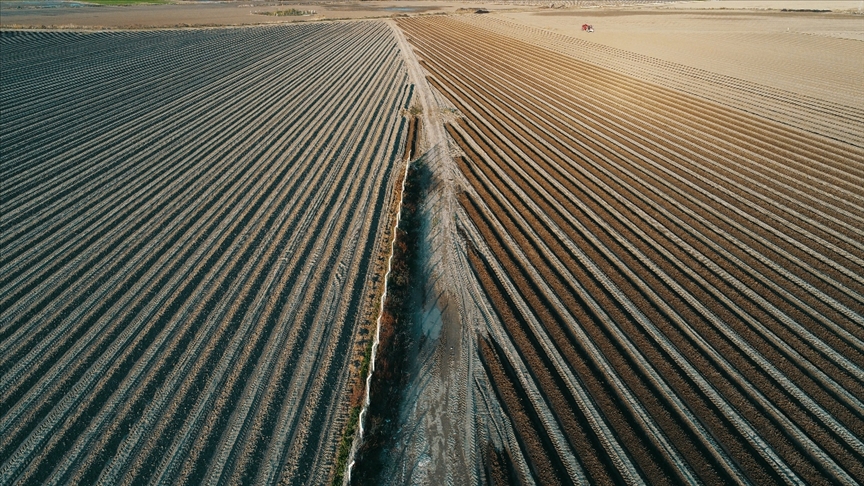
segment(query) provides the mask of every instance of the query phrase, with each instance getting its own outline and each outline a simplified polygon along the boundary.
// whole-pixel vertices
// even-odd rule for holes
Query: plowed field
[[[62,33],[2,33],[0,184],[0,484],[252,483],[319,484],[328,481],[347,412],[349,368],[361,339],[358,328],[376,291],[372,269],[385,258],[392,195],[405,143],[407,121],[402,116],[412,92],[392,29],[380,21],[276,27],[150,32]]]
[[[639,79],[450,18],[398,20],[434,86],[464,115],[446,128],[463,154],[456,161],[465,183],[459,200],[467,257],[500,322],[477,341],[482,370],[506,419],[478,418],[495,449],[484,452],[486,479],[520,476],[544,484],[630,482],[851,484],[864,481],[864,194],[864,148],[833,133],[830,137]]]
[[[855,16],[845,15],[829,19],[810,17],[789,20],[781,16],[741,15],[734,17],[691,16],[646,11],[645,17],[632,14],[612,19],[600,16],[597,28],[605,31],[596,35],[579,34],[578,23],[596,21],[579,16],[580,10],[559,16],[512,14],[505,16],[461,16],[461,20],[489,30],[654,84],[680,91],[787,125],[817,134],[864,146],[864,102],[858,94],[864,62],[859,41],[826,37],[804,32],[789,32],[782,29],[803,29],[817,25],[832,35],[857,25]],[[519,23],[515,20],[550,26],[545,28]],[[653,35],[669,31],[676,34]]]

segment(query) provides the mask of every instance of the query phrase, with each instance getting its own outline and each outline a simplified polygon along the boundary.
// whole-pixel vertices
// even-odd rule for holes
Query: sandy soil
[[[682,9],[750,9],[767,10],[797,9],[808,10],[806,9],[841,11],[859,11],[864,10],[860,1],[852,0],[710,0],[706,1],[681,2],[668,6],[669,8]]]
[[[663,10],[599,11],[574,10],[551,12],[524,12],[499,14],[505,19],[625,50],[789,91],[864,109],[860,94],[864,69],[864,23],[858,15],[826,13],[727,11],[688,12]],[[592,24],[596,30],[593,34],[581,33],[582,23]],[[779,6],[800,2],[773,2]],[[699,2],[705,4],[733,2]]]
[[[273,2],[255,2],[245,1],[210,3],[183,3],[164,5],[113,6],[85,6],[70,2],[59,3],[55,2],[5,1],[1,5],[0,27],[13,27],[110,28],[138,28],[267,24],[317,20],[350,19],[387,17],[403,14],[415,15],[419,14],[454,13],[461,8],[480,8],[479,3],[421,1],[357,2],[322,3],[314,2],[302,3],[282,2],[278,5]],[[289,8],[315,11],[315,15],[296,17],[279,17],[255,14],[259,12],[270,12]],[[482,6],[490,10],[502,10],[508,6]]]

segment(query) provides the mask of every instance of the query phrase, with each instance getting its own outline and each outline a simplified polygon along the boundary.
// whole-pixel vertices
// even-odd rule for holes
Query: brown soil
[[[690,373],[698,373],[757,430],[779,459],[809,483],[832,482],[849,474],[861,480],[864,468],[855,455],[864,422],[854,397],[862,393],[860,327],[853,322],[862,310],[861,264],[854,256],[862,243],[860,232],[840,218],[823,223],[823,215],[860,209],[862,151],[815,135],[793,131],[770,121],[651,85],[445,19],[402,22],[436,85],[466,117],[448,131],[468,156],[459,166],[472,190],[460,202],[519,295],[526,305],[598,403],[647,479],[670,483],[682,471],[663,450],[663,441],[641,423],[618,390],[598,383],[599,363],[567,330],[582,326],[663,433],[702,481],[713,482],[740,467],[745,475],[760,482],[779,480],[783,470],[769,465],[765,450],[741,436],[740,425]],[[555,431],[585,430],[566,425],[562,411],[579,408],[564,404],[562,380],[529,328],[502,317],[503,324],[558,421]],[[510,292],[482,275],[477,257],[471,261],[495,303]],[[685,423],[691,412],[709,429],[710,437]],[[661,376],[682,402],[667,395],[657,377]],[[585,299],[595,299],[607,317],[598,316]],[[802,174],[815,182],[804,186],[791,180]],[[593,451],[598,465],[606,461],[602,450]],[[513,64],[513,57],[532,61]]]

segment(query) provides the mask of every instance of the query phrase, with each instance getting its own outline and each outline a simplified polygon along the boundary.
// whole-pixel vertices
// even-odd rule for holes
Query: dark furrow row
[[[203,72],[179,63],[183,70],[172,73],[172,82],[159,84],[157,93],[153,87],[143,90],[144,98],[152,108],[132,121],[123,112],[107,116],[102,115],[100,110],[92,110],[94,104],[100,104],[96,99],[79,109],[84,112],[75,118],[76,124],[68,127],[47,123],[45,137],[53,137],[68,131],[76,136],[66,136],[60,145],[53,140],[36,140],[35,147],[52,152],[38,152],[31,149],[23,150],[27,155],[43,162],[20,176],[20,180],[9,178],[10,185],[23,192],[40,188],[52,193],[64,188],[66,193],[76,192],[83,183],[78,179],[82,173],[94,177],[106,177],[112,181],[123,176],[122,167],[103,167],[107,149],[111,155],[125,155],[133,160],[136,154],[154,144],[152,151],[188,136],[188,129],[181,130],[167,139],[160,129],[169,115],[182,120],[197,121],[213,111],[213,107],[236,102],[238,97],[260,97],[261,93],[249,92],[251,87],[277,69],[302,69],[302,65],[315,61],[300,53],[260,59],[239,69],[234,64],[241,59],[248,61],[249,57],[237,59],[231,52],[220,53],[218,48],[214,54],[224,54],[225,62],[209,64]],[[15,212],[20,212],[21,203],[32,204],[37,202],[43,206],[53,201],[18,201],[11,199],[7,203],[16,204]],[[135,139],[121,136],[133,125],[143,135]],[[42,179],[27,176],[35,173],[50,176],[56,183],[47,186]],[[83,135],[74,131],[82,122],[91,125],[94,129]],[[4,220],[4,228],[8,229],[16,222],[9,214]],[[325,36],[319,35],[310,36],[309,43],[320,43]],[[76,170],[62,178],[56,177],[61,169],[68,172],[71,167]],[[136,110],[135,99],[124,110]],[[36,206],[30,213],[39,215],[40,206]],[[113,102],[128,99],[121,94]],[[68,118],[61,118],[68,125]]]
[[[796,301],[797,300],[797,303],[793,301],[793,305],[798,306],[798,305],[802,305],[802,303],[799,299],[798,301],[796,296],[789,294],[784,290],[786,289],[780,289],[779,292],[784,295],[785,298],[790,298],[794,301]],[[809,299],[812,300],[812,296],[809,295],[809,293],[804,293],[802,294],[805,299]],[[850,336],[848,334],[844,336],[850,339],[854,342],[858,340],[851,336]],[[560,147],[560,141],[553,140],[554,143]],[[815,303],[817,306],[821,304],[817,300]],[[817,318],[821,318],[817,312],[816,314]],[[833,323],[827,323],[827,325],[833,326]],[[840,319],[841,321],[845,320],[842,316]],[[778,267],[774,267],[774,271],[776,271]],[[852,329],[856,329],[854,325],[852,325]],[[562,150],[569,150],[566,148],[562,148]],[[860,341],[858,341],[858,346],[860,346]],[[781,270],[785,271],[785,268]],[[841,332],[846,332],[842,330],[841,330]],[[777,291],[776,288],[775,286],[775,291]],[[784,324],[784,326],[789,324],[787,323],[788,324]],[[806,304],[804,306],[806,309]],[[603,161],[599,161],[597,162],[601,162]],[[810,312],[814,312],[816,311],[812,311]],[[559,104],[561,103],[556,103]],[[781,277],[782,279],[782,274]],[[824,318],[823,321],[824,323]]]
[[[15,356],[4,355],[1,480],[56,484],[155,480],[196,483],[209,479],[249,477],[278,439],[287,447],[302,438],[308,458],[320,456],[327,465],[337,448],[323,441],[339,439],[322,423],[293,420],[288,435],[274,437],[277,410],[336,417],[344,413],[344,375],[367,279],[405,137],[399,114],[410,93],[390,28],[374,21],[350,24],[246,30],[246,49],[263,51],[240,66],[226,53],[237,37],[177,34],[191,45],[176,56],[152,54],[154,59],[170,60],[180,72],[195,74],[206,59],[194,52],[213,52],[223,85],[172,91],[160,118],[148,118],[162,103],[142,103],[127,112],[125,128],[93,140],[101,145],[93,173],[80,180],[70,176],[88,162],[85,151],[75,158],[19,158],[25,164],[70,167],[45,176],[74,185],[49,195],[56,210],[46,214],[55,221],[50,232],[22,231],[12,243],[30,238],[26,250],[3,265],[32,262],[3,285],[0,295],[14,306],[4,307],[2,347],[15,350]],[[136,36],[92,36],[98,56],[145,56],[153,52],[122,48]],[[309,478],[310,458],[297,468],[275,470],[275,477]],[[223,452],[249,450],[252,460],[223,462]],[[65,67],[75,76],[94,67],[71,57]],[[106,73],[102,83],[120,84],[134,69]],[[266,427],[258,435],[233,434],[259,421]],[[92,110],[128,109],[111,97]],[[174,69],[144,62],[151,78]],[[36,230],[44,223],[31,224],[47,213],[35,212],[20,220]],[[105,185],[103,179],[116,166],[125,177]],[[65,131],[70,124],[62,117],[47,127]],[[156,146],[136,143],[136,134],[160,141]],[[136,119],[145,121],[146,130],[134,133]],[[195,112],[183,122],[184,105]],[[93,116],[80,109],[66,116]],[[51,265],[53,255],[63,255],[61,264]],[[181,129],[179,140],[164,134]],[[117,198],[127,187],[134,197]],[[29,250],[50,244],[48,251]],[[170,80],[182,87],[183,78]]]
[[[560,298],[565,299],[566,308],[570,313],[574,313],[581,306],[578,299],[570,294],[566,288],[568,284],[564,281],[562,276],[558,275],[552,264],[543,260],[542,251],[529,246],[535,256],[533,260],[534,266],[545,276],[545,282],[552,286],[556,293]],[[662,394],[646,389],[646,385],[633,380],[634,376],[623,374],[622,378],[629,382],[629,386],[633,389],[641,392],[639,396],[641,400],[649,405],[654,407],[655,412],[664,407],[669,407],[669,404],[662,404],[663,400]],[[695,467],[701,468],[700,475],[707,478],[714,477],[716,478],[717,470],[711,471],[712,465],[704,459],[711,456],[710,452],[706,454],[705,449],[700,450],[699,445],[690,449],[683,449],[684,453],[689,454],[696,454],[696,456],[691,458],[691,464]],[[686,437],[686,433],[683,434],[679,427],[674,420],[665,422],[667,431],[671,428],[677,436],[678,440],[685,444],[690,443],[692,439]],[[480,190],[480,195],[488,205],[493,199],[489,192],[477,183],[472,183],[472,186]],[[613,339],[607,346],[603,347],[604,355],[608,357],[617,355],[616,346]],[[548,245],[553,245],[556,238],[547,231],[543,231],[540,234]],[[569,363],[574,363],[573,354],[564,347],[561,352],[568,358]],[[754,460],[750,457],[736,457],[736,461],[745,464],[752,463]],[[493,206],[492,211],[499,210],[494,214],[506,214],[506,210],[497,204]],[[566,323],[567,318],[558,317],[558,321],[563,323],[558,324],[562,329],[566,329],[570,325]],[[584,322],[580,321],[580,326],[591,329],[590,324],[586,324],[592,319],[589,313]],[[595,338],[595,342],[609,342],[607,338],[602,336],[602,334],[594,334]],[[565,252],[564,261],[572,265],[573,257]],[[660,413],[659,416],[672,418],[669,410]],[[465,164],[462,169],[467,172],[472,170],[470,165]],[[548,329],[551,324],[548,320],[543,320],[544,324]],[[511,223],[508,227],[511,231],[516,232],[515,228]],[[724,426],[712,424],[712,429],[716,429]],[[618,364],[622,363],[623,356],[617,358]],[[568,342],[559,337],[557,341],[565,343]],[[520,239],[526,243],[531,243],[523,237]],[[476,177],[472,175],[469,180],[473,179],[477,181]],[[477,224],[483,222],[473,218]],[[567,334],[561,334],[562,331],[558,331],[558,335],[563,336]],[[596,395],[597,391],[592,389],[592,394]],[[595,326],[595,333],[599,332]],[[574,271],[571,265],[570,270]],[[589,377],[582,377],[585,380]],[[666,374],[665,376],[675,376]],[[624,365],[629,367],[632,365]],[[668,371],[668,367],[664,371]],[[590,380],[585,382],[590,383]]]
[[[562,172],[561,171],[560,169],[553,169],[553,172],[559,172],[566,177],[566,171]],[[854,356],[855,352],[856,351],[852,350],[844,350],[844,352],[852,352]],[[533,150],[537,150],[535,147]],[[548,153],[545,155],[549,155]],[[638,238],[637,239],[638,241]]]
[[[517,52],[530,53],[540,59],[556,58],[556,62],[537,66],[540,72],[554,72],[561,73],[590,70],[592,74],[589,80],[584,76],[548,76],[542,80],[543,85],[560,85],[578,87],[589,90],[599,99],[614,99],[608,91],[600,90],[590,80],[605,80],[626,92],[634,92],[650,101],[654,99],[660,100],[662,109],[649,110],[657,117],[663,117],[670,113],[699,113],[708,110],[714,115],[703,122],[708,126],[719,126],[726,130],[738,131],[740,136],[748,140],[757,140],[776,150],[788,151],[788,146],[778,145],[775,136],[782,135],[785,142],[795,141],[797,146],[804,148],[811,163],[814,156],[822,157],[822,160],[833,161],[835,167],[831,169],[844,173],[852,168],[860,175],[864,169],[861,162],[862,149],[837,143],[815,134],[802,134],[791,132],[783,126],[760,117],[733,110],[724,109],[718,110],[715,103],[635,80],[628,76],[558,55],[549,51],[518,43],[509,47]],[[789,152],[783,162],[786,167],[797,158],[797,154]],[[478,45],[494,43],[488,34]],[[581,110],[590,115],[592,106],[583,105]],[[466,29],[464,28],[453,28],[455,34]],[[505,43],[508,38],[496,35]],[[741,131],[740,126],[747,126],[747,131]],[[577,92],[571,92],[570,96],[580,96]],[[837,153],[846,157],[837,160]],[[860,187],[852,186],[857,189],[860,197]],[[532,72],[532,79],[537,77]]]
[[[662,323],[664,319],[660,316],[656,315],[656,311],[652,313],[652,308],[641,308],[643,312],[651,316],[654,322]],[[614,273],[610,276],[616,281],[618,288],[624,289],[626,290],[628,286],[626,281],[618,279]],[[630,330],[627,335],[632,337],[632,336],[636,335],[634,330]],[[516,209],[522,214],[526,214],[527,209]],[[643,350],[647,347],[644,344],[640,344],[638,349]],[[566,256],[561,258],[562,261],[567,262],[569,257]],[[542,239],[547,242],[551,240],[547,238],[552,235],[548,235]],[[638,268],[638,262],[632,262],[634,268]],[[580,247],[585,248],[585,243],[577,243]],[[577,278],[581,283],[585,277]],[[600,257],[595,257],[595,260],[603,259],[601,255]],[[629,376],[626,371],[623,376]],[[547,208],[547,211],[552,210],[551,208]],[[690,319],[695,319],[691,315]],[[496,214],[500,214],[500,212],[496,212]],[[664,374],[664,376],[668,376],[668,374]],[[675,443],[679,443],[677,439]],[[532,200],[536,200],[534,197]],[[674,302],[671,299],[670,302]],[[700,462],[696,462],[698,465]],[[667,298],[668,300],[668,293]]]
[[[854,388],[853,387],[853,389],[854,389]]]
[[[78,230],[88,237],[83,244],[70,247],[68,242],[64,245],[63,250],[68,254],[74,255],[83,248],[89,248],[93,251],[100,246],[97,246],[100,242],[99,238],[103,238],[110,244],[117,246],[118,242],[130,237],[137,228],[145,224],[148,220],[155,219],[160,219],[164,221],[171,221],[174,217],[166,217],[163,213],[159,213],[160,207],[154,208],[145,206],[146,201],[152,199],[167,200],[161,206],[165,206],[168,202],[173,200],[174,206],[182,209],[189,202],[198,200],[209,191],[214,191],[213,183],[207,184],[199,178],[192,178],[194,173],[186,177],[195,185],[196,192],[182,197],[175,196],[176,192],[172,194],[171,190],[170,181],[165,183],[166,192],[151,194],[146,193],[138,197],[140,204],[136,205],[129,204],[136,209],[135,213],[127,212],[120,214],[124,218],[119,220],[124,228],[127,228],[127,234],[118,237],[117,233],[103,233],[97,231],[96,235],[88,235],[86,231]],[[266,117],[262,117],[262,121],[266,121],[267,117],[282,121],[274,127],[278,129],[280,125],[284,125],[289,122],[292,118],[312,114],[315,101],[318,99],[319,92],[304,89],[302,98],[289,98],[288,100],[296,104],[296,108],[286,113],[284,108]],[[71,256],[63,257],[63,253],[55,253],[50,256],[43,254],[41,259],[49,261],[52,266],[46,274],[57,273],[59,269],[63,268],[62,265],[68,265],[71,260]],[[221,163],[226,169],[230,168],[235,174],[254,174],[255,170],[251,168],[243,168],[235,166],[223,160]],[[221,127],[219,125],[212,127],[205,123],[202,125],[195,125],[205,129],[201,136],[217,134],[231,126]],[[215,180],[225,182],[220,182],[220,184],[232,182],[232,179],[225,174],[213,173],[216,174]],[[43,339],[33,330],[27,330],[31,341],[35,342],[39,342]],[[17,294],[12,295],[24,294],[25,291],[32,290],[19,282],[15,285],[19,288]],[[112,227],[110,223],[117,220],[99,221],[99,227],[106,228]],[[116,256],[111,256],[102,259],[116,265]],[[44,285],[40,278],[31,279],[31,286],[40,284]],[[289,139],[283,142],[285,146],[291,146],[296,140]],[[327,92],[335,92],[339,86],[330,86]],[[147,212],[143,212],[143,219],[139,219],[131,216],[137,214],[141,214],[142,210]],[[247,115],[237,121],[242,124],[251,115]],[[266,108],[269,104],[266,99],[260,105]],[[129,202],[136,201],[130,195],[125,198]],[[279,96],[283,90],[277,90],[272,94]],[[105,205],[110,208],[113,195]],[[71,285],[76,279],[69,279],[67,285]],[[33,306],[36,308],[45,308],[45,304]],[[37,294],[48,295],[50,294],[43,290]],[[292,88],[291,83],[286,88],[287,91]],[[50,297],[42,302],[51,302]],[[253,139],[247,135],[243,138]],[[281,113],[282,116],[276,117],[276,115]],[[203,155],[210,155],[206,151]],[[99,261],[93,258],[92,262]],[[113,271],[111,273],[117,273]]]
[[[578,80],[578,71],[548,52],[530,54],[538,66],[515,66],[503,60],[515,50],[529,58],[530,49],[502,37],[494,39],[440,19],[401,22],[417,45],[437,86],[467,117],[451,133],[472,161],[459,165],[483,204],[463,198],[463,206],[510,280],[547,332],[579,322],[597,344],[667,438],[683,446],[690,467],[705,467],[705,457],[718,458],[717,469],[698,473],[704,480],[721,471],[726,480],[740,480],[716,452],[730,453],[750,479],[784,481],[797,478],[816,483],[863,480],[861,431],[862,358],[858,333],[860,268],[853,258],[844,262],[844,273],[833,272],[833,261],[846,258],[830,248],[849,244],[845,252],[854,252],[862,242],[853,225],[820,226],[790,207],[770,210],[803,228],[789,241],[790,228],[748,223],[765,197],[780,197],[810,212],[809,200],[825,199],[823,194],[772,182],[751,160],[767,159],[776,167],[806,163],[812,154],[787,156],[782,146],[795,147],[779,127],[771,127],[779,153],[772,155],[760,148],[769,140],[748,138],[743,151],[731,148],[737,130],[715,130],[714,120],[731,116],[716,106],[689,106],[688,99],[651,86],[646,106],[641,84],[617,77],[615,99],[603,90],[604,80]],[[614,319],[593,327],[575,315],[555,318],[556,298],[567,311],[580,307],[574,289],[584,285]],[[731,217],[711,209],[724,197],[700,175],[727,177],[734,198],[723,201],[733,209]],[[812,268],[840,282],[839,288],[815,291]],[[671,115],[651,116],[653,99],[672,102]],[[672,458],[654,441],[657,464]],[[813,156],[836,167],[843,147],[831,157]],[[597,103],[599,115],[581,110],[578,103]],[[644,201],[656,211],[650,216],[630,202]],[[741,243],[731,247],[715,246],[716,236]],[[737,414],[759,429],[760,443]],[[533,376],[543,358],[526,362]],[[711,438],[696,429],[698,423],[707,425]],[[675,402],[660,375],[683,402]],[[743,156],[750,166],[736,165],[732,159]],[[800,238],[809,234],[819,234],[802,246]],[[589,130],[583,132],[567,124],[574,121]],[[683,426],[692,412],[700,418]],[[745,192],[733,185],[751,183]],[[553,338],[563,356],[563,341]],[[825,266],[813,260],[821,252]],[[681,471],[666,461],[668,471]],[[496,190],[506,197],[499,204]],[[572,252],[585,252],[585,261]]]
[[[854,279],[852,282],[853,286],[854,284]],[[782,240],[781,243],[783,243]],[[828,269],[831,270],[831,268]],[[566,101],[565,102],[566,104]]]

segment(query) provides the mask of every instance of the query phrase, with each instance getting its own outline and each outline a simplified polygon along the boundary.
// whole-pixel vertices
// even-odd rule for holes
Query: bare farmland
[[[379,22],[206,30],[84,33],[2,32],[2,41],[0,259],[0,483],[82,484],[231,482],[322,483],[329,479],[346,414],[351,360],[364,337],[358,332],[376,291],[372,270],[383,261],[394,188],[408,124],[401,114],[413,94],[391,27]]]
[[[476,395],[476,449],[482,460],[474,476],[551,484],[588,482],[850,484],[864,481],[864,315],[864,190],[864,152],[859,135],[836,125],[837,112],[856,127],[864,117],[859,108],[849,105],[818,120],[834,127],[826,137],[817,126],[801,126],[724,105],[681,88],[703,89],[706,85],[686,78],[674,87],[655,84],[528,43],[500,33],[504,28],[479,29],[487,20],[463,22],[450,18],[398,20],[435,86],[464,116],[446,127],[462,155],[455,158],[465,184],[457,217],[467,258],[497,319],[484,324],[475,349],[479,360],[468,394]],[[749,96],[761,102],[786,95],[768,87]],[[744,83],[727,91],[761,89],[757,83]],[[797,100],[779,100],[780,110],[793,110]]]
[[[385,22],[362,20],[242,28],[89,33],[72,31],[73,25],[108,28],[267,21],[238,4],[38,9],[4,6],[2,24],[65,25],[66,32],[2,32],[0,43],[0,484],[341,483],[343,470],[358,484],[719,484],[864,484],[864,107],[859,96],[860,20],[855,12],[720,11],[738,1],[651,4],[653,0],[496,3],[485,16],[465,14],[483,6],[445,2],[374,2],[309,5],[327,18],[398,15]],[[362,415],[363,373],[375,348],[378,356],[370,406]],[[405,227],[392,232],[405,172]],[[345,430],[363,430],[367,440],[352,443]],[[582,34],[582,18],[598,29]],[[383,292],[386,268],[394,286]],[[820,2],[794,1],[793,10]]]
[[[862,145],[864,141],[864,119],[860,117],[864,103],[858,95],[860,74],[864,67],[864,57],[860,56],[860,41],[831,37],[842,33],[864,35],[864,28],[855,15],[840,15],[827,19],[815,15],[790,19],[776,13],[766,13],[732,16],[656,12],[623,12],[617,18],[612,11],[595,17],[572,11],[552,16],[527,13],[496,16],[464,16],[464,21],[565,55],[655,84],[677,90],[727,106],[821,135]],[[598,35],[576,35],[579,20],[597,23]]]

